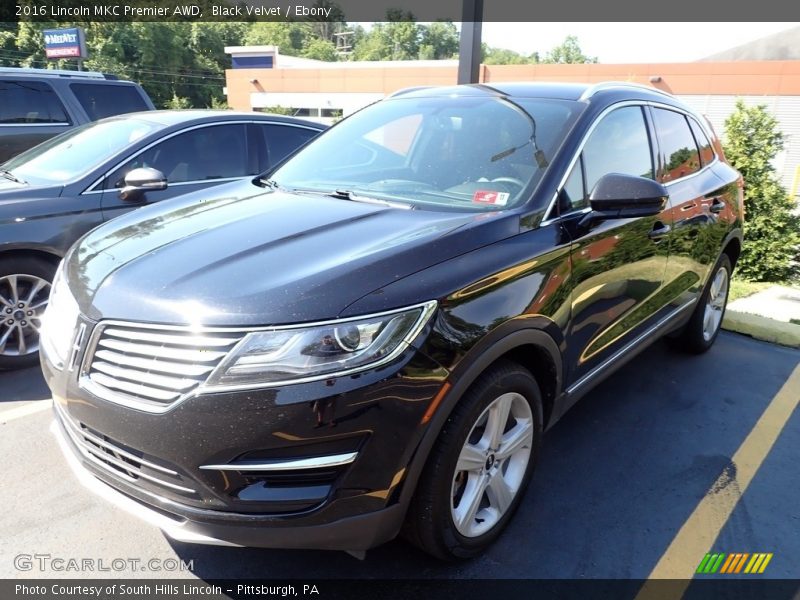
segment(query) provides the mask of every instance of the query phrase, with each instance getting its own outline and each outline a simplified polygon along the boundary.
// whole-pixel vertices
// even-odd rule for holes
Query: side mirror
[[[600,178],[590,194],[589,199],[591,211],[582,218],[581,225],[587,225],[593,222],[611,219],[631,218],[658,215],[663,209],[668,197],[668,191],[663,185],[651,179],[640,177],[615,173],[610,173]]]
[[[168,185],[165,175],[159,170],[152,168],[145,167],[134,169],[127,173],[124,179],[125,185],[119,192],[119,196],[122,200],[131,201],[135,201],[139,199],[141,195],[147,191],[160,190],[166,189]]]

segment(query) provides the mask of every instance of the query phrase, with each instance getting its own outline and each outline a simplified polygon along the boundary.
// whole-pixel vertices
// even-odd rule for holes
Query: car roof
[[[537,81],[533,82],[495,82],[439,87],[418,87],[398,91],[391,97],[493,96],[559,99],[575,101],[591,101],[592,97],[605,98],[611,96],[617,97],[627,95],[633,98],[648,100],[662,100],[669,99],[673,104],[678,102],[675,97],[656,88],[627,82],[608,81],[597,83],[574,83]]]
[[[110,117],[106,120],[118,120],[132,118],[159,124],[165,127],[181,124],[231,120],[247,120],[281,122],[306,126],[321,130],[326,129],[326,125],[305,119],[265,113],[241,111],[205,109],[184,109],[180,110],[165,110],[143,111],[123,114]]]

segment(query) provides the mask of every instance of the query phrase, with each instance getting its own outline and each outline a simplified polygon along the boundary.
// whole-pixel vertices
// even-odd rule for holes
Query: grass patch
[[[731,282],[729,293],[729,302],[752,295],[777,284],[765,282],[753,282],[740,280],[734,278]]]

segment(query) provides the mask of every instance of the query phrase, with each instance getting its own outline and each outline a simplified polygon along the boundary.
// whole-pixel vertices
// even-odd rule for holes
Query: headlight
[[[225,357],[206,382],[206,387],[229,387],[260,385],[275,385],[349,374],[386,363],[398,356],[419,333],[435,310],[437,303],[432,301],[421,305],[362,318],[353,318],[301,326],[278,327],[269,330],[250,333]]]
[[[42,323],[40,331],[40,344],[43,351],[52,364],[57,368],[62,369],[70,349],[70,346],[79,314],[79,308],[77,303],[63,279],[61,266],[59,266],[52,284],[48,304],[42,317]]]

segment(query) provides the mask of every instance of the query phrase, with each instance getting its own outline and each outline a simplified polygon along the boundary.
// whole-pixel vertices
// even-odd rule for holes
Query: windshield
[[[329,193],[355,200],[359,197],[402,202],[417,208],[473,211],[480,210],[500,210],[524,203],[542,176],[581,107],[578,103],[558,100],[517,98],[510,99],[493,96],[448,96],[444,97],[400,97],[377,103],[348,118],[303,149],[270,176],[271,183],[287,189]]]
[[[159,124],[132,118],[124,118],[90,123],[70,130],[40,144],[6,162],[1,168],[10,172],[18,179],[37,185],[67,182],[82,176],[135,141],[164,126]]]

